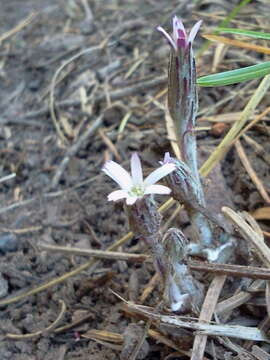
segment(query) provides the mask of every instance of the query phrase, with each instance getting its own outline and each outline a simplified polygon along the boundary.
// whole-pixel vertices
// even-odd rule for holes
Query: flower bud
[[[172,191],[171,194],[174,199],[182,203],[196,209],[200,206],[204,206],[204,199],[200,184],[199,185],[190,169],[186,163],[180,160],[171,157],[169,153],[165,153],[163,164],[168,163],[173,163],[176,167],[175,171],[170,174],[166,179]]]
[[[203,287],[191,274],[186,264],[184,263],[188,244],[186,237],[181,231],[175,228],[171,228],[165,234],[162,242],[163,242],[165,253],[167,271],[165,281],[164,301],[171,310],[183,313],[192,311],[197,314],[198,313],[202,303],[204,294]]]
[[[151,196],[145,196],[144,198],[137,200],[135,204],[126,208],[128,216],[130,228],[131,230],[136,236],[146,238],[155,234],[159,231],[162,217],[158,211],[155,202]]]
[[[161,26],[157,28],[166,38],[171,46],[171,50],[168,73],[168,108],[178,135],[181,154],[183,159],[189,166],[196,178],[198,176],[196,148],[196,140],[194,134],[194,129],[198,103],[196,83],[196,66],[192,48],[193,41],[201,25],[201,21],[196,23],[188,36],[184,27],[180,19],[175,16],[173,19],[173,32],[171,37]]]

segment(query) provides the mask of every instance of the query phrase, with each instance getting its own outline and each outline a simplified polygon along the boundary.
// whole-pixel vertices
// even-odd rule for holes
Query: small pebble
[[[8,284],[7,280],[3,278],[2,274],[0,272],[0,298],[1,298],[5,297],[8,293]]]
[[[16,235],[11,233],[5,232],[0,235],[0,252],[4,253],[9,252],[16,251],[18,248],[18,240]]]
[[[228,131],[229,127],[229,125],[225,123],[221,122],[219,123],[215,123],[212,127],[210,132],[213,136],[218,138],[219,137],[223,135],[224,133]]]

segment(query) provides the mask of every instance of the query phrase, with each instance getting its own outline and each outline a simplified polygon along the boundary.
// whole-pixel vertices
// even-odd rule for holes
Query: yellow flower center
[[[144,195],[144,191],[143,187],[139,185],[136,185],[132,187],[129,193],[130,196],[134,196],[141,197]]]

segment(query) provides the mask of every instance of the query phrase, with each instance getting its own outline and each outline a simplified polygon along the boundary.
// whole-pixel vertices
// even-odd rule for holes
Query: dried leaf
[[[257,52],[266,54],[270,54],[270,48],[253,44],[249,42],[246,42],[232,39],[221,36],[213,35],[204,35],[203,37],[207,39],[212,41],[216,41],[220,43],[247,49],[250,50],[256,51]]]
[[[92,329],[83,334],[82,337],[89,339],[99,340],[104,341],[106,341],[117,344],[122,344],[123,342],[123,336],[120,334],[111,332],[104,330],[98,330]]]
[[[260,208],[256,210],[252,213],[252,216],[257,220],[270,220],[270,207],[264,207]]]

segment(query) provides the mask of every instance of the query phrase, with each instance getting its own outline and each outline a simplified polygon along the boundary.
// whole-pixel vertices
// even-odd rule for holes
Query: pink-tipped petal
[[[171,36],[160,26],[158,26],[157,29],[159,31],[163,34],[168,41],[171,46],[172,46],[175,51],[177,50],[177,48],[176,44]]]
[[[129,190],[132,186],[132,181],[131,177],[127,171],[121,166],[120,165],[113,161],[107,161],[102,169],[103,172],[110,177],[124,190]]]
[[[201,26],[202,22],[202,20],[199,21],[193,26],[191,30],[188,38],[188,42],[191,43],[193,42]]]
[[[174,38],[176,42],[176,40],[179,36],[181,33],[181,37],[186,38],[187,36],[184,25],[183,24],[181,20],[176,16],[174,16],[173,19],[173,38]]]
[[[166,186],[160,185],[149,185],[146,189],[144,193],[147,194],[161,194],[166,195],[171,193],[171,189]]]
[[[178,16],[174,16],[173,21],[173,39],[175,42],[177,47],[184,48],[186,47],[187,43],[187,35],[183,24],[181,20],[176,17]]]
[[[132,181],[133,185],[139,185],[143,183],[143,175],[142,171],[141,162],[139,157],[137,153],[133,153],[131,159],[131,173]]]
[[[152,172],[145,180],[144,183],[146,187],[147,187],[154,184],[162,178],[166,176],[175,170],[175,165],[171,163],[167,164],[165,164]]]
[[[114,191],[108,195],[108,201],[115,201],[125,198],[127,198],[128,194],[125,190],[117,190],[115,191]]]
[[[128,196],[126,199],[126,204],[129,205],[133,205],[136,201],[138,198],[139,197],[133,196]]]

